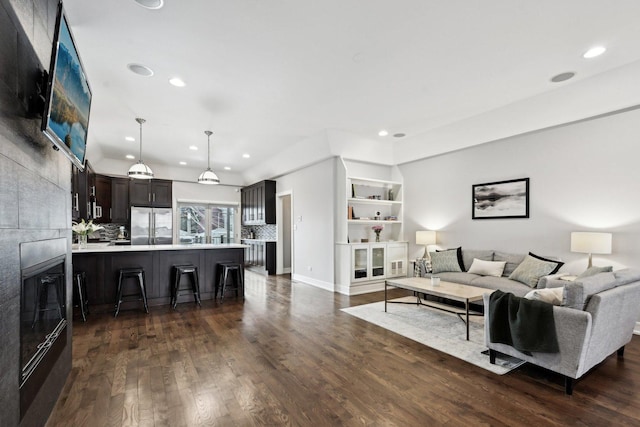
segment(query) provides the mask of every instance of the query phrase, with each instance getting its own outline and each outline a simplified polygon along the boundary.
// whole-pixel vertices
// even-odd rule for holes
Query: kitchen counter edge
[[[193,244],[189,245],[185,244],[155,245],[115,245],[111,246],[99,245],[93,247],[91,243],[86,249],[79,249],[76,244],[72,246],[72,254],[95,253],[133,252],[148,251],[184,250],[212,250],[221,249],[244,248],[250,247],[248,245],[238,244]]]

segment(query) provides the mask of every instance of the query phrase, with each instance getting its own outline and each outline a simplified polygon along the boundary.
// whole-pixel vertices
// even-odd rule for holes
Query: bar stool
[[[74,278],[73,297],[74,305],[79,306],[83,321],[86,322],[86,317],[89,313],[89,303],[87,294],[86,281],[86,275],[84,271],[79,271],[74,273]]]
[[[48,311],[57,310],[60,319],[64,319],[63,313],[64,309],[64,303],[63,292],[61,286],[64,275],[60,273],[43,274],[37,278],[36,294],[34,304],[34,315],[31,328],[34,329],[37,322],[38,322],[38,318],[42,319],[42,313]],[[49,308],[49,290],[50,286],[54,286],[56,298],[56,306],[53,308]]]
[[[190,290],[187,288],[180,289],[181,280],[183,275],[187,275],[190,276],[191,287],[190,289],[194,296],[195,303],[201,306],[200,291],[199,286],[198,271],[197,267],[191,264],[173,265],[175,277],[172,292],[171,305],[175,309],[177,305],[177,300],[181,290]]]
[[[137,297],[137,300],[142,300],[144,304],[145,313],[149,313],[147,301],[145,282],[144,278],[145,274],[143,268],[124,268],[119,270],[119,276],[117,292],[117,303],[114,317],[117,317],[119,312],[121,303],[124,301],[124,298],[133,297],[133,296]],[[138,287],[138,292],[129,294],[123,294],[123,281],[128,278],[132,278],[137,279]]]
[[[217,266],[219,270],[219,279],[216,285],[215,293],[217,297],[218,289],[219,287],[221,289],[220,296],[220,302],[222,303],[225,293],[230,290],[235,290],[236,298],[240,289],[241,289],[244,297],[244,286],[242,274],[242,266],[240,263],[232,262],[220,262]],[[228,285],[229,273],[232,273],[234,287],[229,287]]]

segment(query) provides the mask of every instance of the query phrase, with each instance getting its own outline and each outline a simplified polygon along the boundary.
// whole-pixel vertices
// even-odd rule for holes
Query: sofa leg
[[[565,394],[569,396],[571,396],[573,392],[573,379],[567,376],[565,376]]]
[[[625,346],[623,346],[617,350],[617,355],[618,357],[622,357],[624,356],[624,352]]]
[[[496,358],[496,351],[492,349],[489,349],[489,353],[490,361],[491,364],[495,364]]]

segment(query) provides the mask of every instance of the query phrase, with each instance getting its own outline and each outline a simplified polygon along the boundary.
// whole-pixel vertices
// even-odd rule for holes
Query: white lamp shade
[[[128,176],[135,179],[153,179],[153,173],[150,168],[140,161],[132,166],[131,166],[128,172]]]
[[[416,244],[421,245],[431,245],[436,243],[436,231],[426,230],[418,230],[420,231],[416,231]]]
[[[206,169],[198,178],[198,183],[203,184],[213,185],[221,183],[220,182],[220,181],[216,174],[210,169]]]
[[[611,254],[612,250],[612,233],[592,232],[571,232],[571,251],[579,253],[602,254]]]

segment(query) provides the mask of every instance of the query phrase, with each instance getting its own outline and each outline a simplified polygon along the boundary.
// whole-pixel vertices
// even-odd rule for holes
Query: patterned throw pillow
[[[436,274],[442,272],[460,272],[464,271],[461,251],[461,247],[442,251],[430,252],[432,273]]]
[[[556,273],[564,263],[559,261],[554,261],[540,257],[530,252],[519,266],[510,274],[509,279],[521,282],[532,288],[536,288],[540,277]]]

